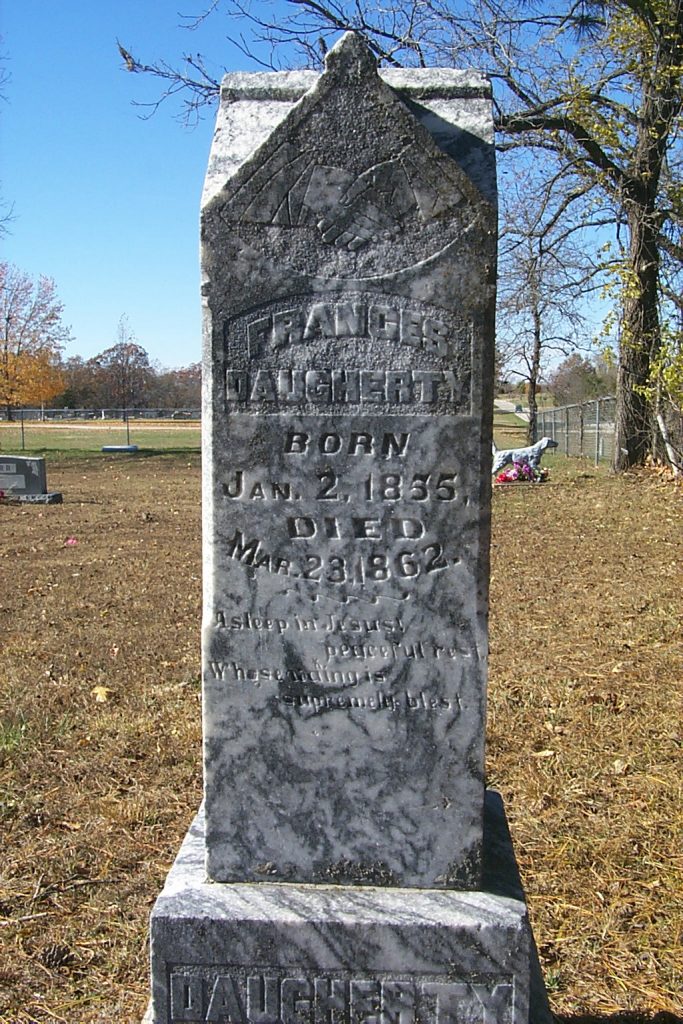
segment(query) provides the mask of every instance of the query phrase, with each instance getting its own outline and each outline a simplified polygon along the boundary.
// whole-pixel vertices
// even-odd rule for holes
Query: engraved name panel
[[[442,310],[401,297],[367,292],[348,292],[329,297],[289,297],[224,323],[225,379],[226,409],[231,412],[255,413],[285,411],[344,413],[441,413],[470,414],[472,399],[472,325]]]
[[[190,1022],[213,1022],[217,1024],[261,1024],[265,1021],[279,1021],[283,1024],[445,1024],[460,1020],[473,1024],[511,1024],[514,1018],[515,986],[513,977],[479,975],[463,979],[432,975],[393,974],[362,976],[346,972],[302,974],[299,967],[285,973],[281,970],[247,970],[231,967],[198,967],[177,965],[169,968],[170,1024],[186,1024]]]

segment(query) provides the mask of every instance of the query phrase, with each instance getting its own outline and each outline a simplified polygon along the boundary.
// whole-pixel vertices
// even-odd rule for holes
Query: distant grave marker
[[[13,455],[0,453],[0,498],[19,501],[23,503],[46,504],[60,504],[64,498],[60,492],[47,492],[47,484],[46,463],[44,458]]]

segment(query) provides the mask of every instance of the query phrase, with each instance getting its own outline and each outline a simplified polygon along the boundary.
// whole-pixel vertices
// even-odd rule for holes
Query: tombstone
[[[203,201],[204,391],[204,594],[203,661],[205,799],[153,911],[151,924],[152,1000],[147,1019],[155,1024],[200,1021],[300,1024],[523,1023],[547,1019],[548,1011],[502,806],[496,794],[485,795],[484,756],[496,234],[495,177],[489,83],[475,74],[443,70],[381,71],[359,37],[349,33],[328,53],[325,72],[233,74],[225,78]]]
[[[61,504],[64,496],[59,492],[47,492],[46,462],[44,458],[19,456],[0,453],[0,497],[4,500],[17,501],[21,503],[46,504]]]

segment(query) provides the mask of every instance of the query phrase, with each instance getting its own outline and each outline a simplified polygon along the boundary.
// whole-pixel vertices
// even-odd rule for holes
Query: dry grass
[[[58,456],[62,453],[83,454],[99,452],[102,446],[134,444],[144,451],[171,451],[177,454],[199,451],[201,441],[201,427],[199,421],[183,421],[130,419],[127,431],[125,423],[120,420],[94,420],[88,421],[79,420],[37,421],[26,420],[23,425],[23,442],[26,454]],[[12,422],[0,421],[0,451],[19,453],[22,449],[22,423],[16,420]]]
[[[629,1011],[683,1011],[683,790],[680,773],[683,738],[683,638],[681,634],[681,494],[656,477],[640,474],[617,479],[592,470],[563,481],[557,468],[552,485],[497,491],[492,590],[492,648],[489,735],[490,777],[506,796],[537,935],[557,1011],[598,1015]]]
[[[139,1024],[147,998],[146,928],[150,908],[200,798],[199,639],[200,635],[199,458],[156,455],[119,461],[95,457],[50,464],[49,487],[65,492],[63,507],[0,506],[0,643],[0,814],[4,852],[0,866],[0,1023]],[[554,1008],[573,1020],[682,1020],[683,867],[681,777],[683,651],[681,643],[681,492],[652,474],[611,478],[607,473],[556,460],[550,484],[495,489],[488,780],[504,794]]]

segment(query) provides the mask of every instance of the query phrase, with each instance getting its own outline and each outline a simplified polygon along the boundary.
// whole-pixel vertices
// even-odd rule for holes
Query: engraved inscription
[[[315,301],[308,304],[302,299],[296,306],[249,315],[241,327],[246,333],[249,357],[252,359],[270,351],[276,351],[322,339],[358,339],[386,344],[392,347],[403,346],[441,357],[449,357],[467,340],[467,328],[450,315],[448,320],[426,313],[424,307],[399,303],[397,299],[380,301],[351,295],[338,302]],[[240,321],[231,329],[228,325],[227,336],[240,333]]]
[[[408,664],[445,661],[458,662],[472,654],[458,645],[446,645],[408,637],[405,620],[399,614],[394,618],[359,618],[349,615],[330,613],[324,616],[293,614],[286,618],[272,618],[263,612],[253,613],[247,611],[231,616],[219,609],[213,617],[216,633],[239,633],[308,634],[309,664],[293,668],[250,662],[244,658],[210,659],[207,665],[208,676],[238,691],[246,686],[258,688],[276,683],[277,690],[272,699],[284,708],[296,709],[305,717],[331,711],[344,710],[399,713],[430,712],[455,716],[461,712],[460,696],[455,689],[447,695],[434,693],[430,688],[396,686],[392,680],[394,670]]]
[[[454,372],[437,370],[345,370],[326,367],[314,370],[289,369],[277,370],[262,368],[252,372],[231,368],[226,369],[226,402],[236,406],[235,411],[258,403],[266,412],[268,405],[276,409],[287,403],[324,408],[333,405],[370,406],[374,405],[431,407],[444,398],[451,407],[460,395]]]
[[[511,1024],[514,1015],[515,983],[510,975],[488,977],[480,975],[466,979],[408,975],[371,977],[360,977],[341,972],[336,976],[304,976],[295,969],[289,972],[265,971],[261,973],[233,968],[177,966],[170,970],[170,1024],[211,1021],[217,1024],[262,1024],[267,1021],[277,1021],[281,1024],[454,1024],[459,1021],[475,1024]]]
[[[458,489],[459,469],[410,471],[400,464],[410,456],[411,432],[358,430],[318,432],[287,430],[282,441],[282,474],[278,481],[264,479],[263,475],[246,467],[233,469],[222,480],[223,497],[229,502],[250,503],[276,500],[284,505],[280,521],[282,540],[279,549],[274,546],[274,538],[236,528],[225,547],[225,556],[249,568],[326,587],[360,588],[393,580],[409,584],[458,564],[460,560],[429,529],[430,509],[466,501]],[[365,469],[365,457],[373,459]]]
[[[289,576],[315,584],[345,584],[360,585],[397,579],[403,581],[415,580],[420,576],[443,571],[449,568],[442,543],[435,541],[409,550],[399,550],[390,556],[383,550],[370,550],[352,558],[337,555],[303,554],[297,560],[272,553],[266,548],[261,538],[246,538],[240,530],[236,530],[227,547],[227,556],[252,568],[283,576]],[[380,519],[354,518],[350,539],[414,539],[424,533],[424,525],[415,520],[388,520],[388,532],[380,533]],[[308,515],[287,519],[290,539],[309,541],[317,536],[320,528],[327,538],[341,537],[338,519],[327,517],[318,523]],[[457,559],[451,559],[451,564],[457,564]]]
[[[353,411],[416,413],[450,412],[468,416],[471,410],[472,326],[436,307],[401,297],[352,292],[324,300],[301,296],[275,302],[223,323],[225,399],[227,411],[247,413],[317,409],[342,413]]]
[[[394,455],[404,457],[411,436],[409,432],[395,433],[384,432],[380,437],[366,431],[353,431],[348,434],[342,435],[336,432],[324,432],[313,438],[307,433],[299,431],[295,432],[288,431],[284,448],[285,454],[308,454],[309,450],[316,449],[319,453],[328,455],[343,453],[351,455],[376,456],[386,459]]]
[[[326,712],[376,712],[393,715],[427,713],[452,719],[461,714],[460,694],[464,669],[478,656],[471,624],[459,612],[460,604],[451,598],[448,611],[458,620],[458,630],[429,634],[414,628],[413,595],[435,588],[433,582],[462,566],[457,532],[446,529],[452,512],[467,519],[471,514],[461,476],[467,472],[455,453],[432,464],[422,428],[408,429],[399,417],[377,429],[380,420],[366,419],[344,423],[332,418],[315,430],[307,420],[289,420],[266,459],[227,469],[220,479],[223,500],[235,510],[234,528],[224,536],[221,556],[263,587],[264,604],[241,614],[219,608],[214,613],[214,654],[206,663],[207,679],[218,681],[232,695],[262,689],[273,707],[307,718]],[[281,637],[280,650],[297,651],[296,667],[281,662],[261,644],[242,649],[231,640],[236,634]],[[296,614],[286,604],[271,605],[265,597],[269,586],[281,587],[300,605]],[[258,509],[275,501],[279,507],[275,518],[261,519]],[[338,606],[326,610],[320,602]],[[305,612],[306,601],[316,606]]]

